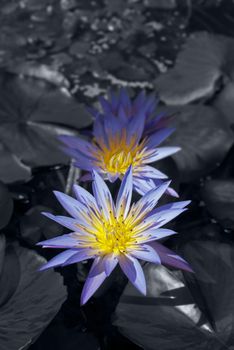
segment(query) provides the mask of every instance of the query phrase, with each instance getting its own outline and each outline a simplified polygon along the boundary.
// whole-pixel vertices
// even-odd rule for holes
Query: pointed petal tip
[[[95,179],[98,175],[97,171],[96,170],[92,170],[91,175],[92,173],[92,180],[96,180]]]
[[[169,186],[171,184],[172,180],[168,180],[164,182],[167,183],[165,184]]]
[[[52,213],[46,212],[41,212],[42,215],[48,217],[46,218],[50,218],[54,215]]]
[[[67,138],[68,135],[62,134],[60,135],[58,135],[57,138],[59,141],[64,142]]]
[[[132,172],[133,167],[132,164],[128,167],[127,171],[128,173]]]
[[[43,265],[37,270],[40,272],[44,271],[50,268],[50,267],[47,266],[47,263]]]
[[[53,193],[56,197],[57,198],[61,196],[61,192],[57,191],[58,190],[53,190]]]
[[[88,298],[86,299],[85,297],[81,295],[80,302],[80,306],[82,306],[86,304],[89,299]]]

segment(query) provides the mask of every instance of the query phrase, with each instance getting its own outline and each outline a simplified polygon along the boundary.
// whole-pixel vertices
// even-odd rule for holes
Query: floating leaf
[[[196,105],[190,105],[192,106],[174,108],[176,109],[173,110],[178,112],[175,118],[176,130],[170,138],[170,144],[173,145],[179,146],[183,149],[174,155],[172,156],[178,167],[183,182],[189,182],[198,178],[206,174],[217,166],[218,163],[222,161],[226,154],[233,144],[233,135],[227,124],[216,110],[208,106]]]
[[[47,207],[38,205],[38,206],[33,207],[27,211],[23,217],[21,218],[19,223],[20,227],[20,234],[23,239],[29,244],[34,245],[41,240],[55,237],[61,235],[64,229],[59,225],[53,222],[48,222],[47,218],[43,217],[41,213],[47,211],[51,211],[51,209]]]
[[[4,184],[0,182],[0,214],[1,212],[0,221],[0,229],[1,229],[6,226],[9,222],[13,212],[13,201],[9,192],[7,188]]]
[[[7,174],[5,169],[1,167],[0,174],[0,179],[9,182],[17,180],[28,179],[31,167],[51,165],[61,163],[67,163],[68,159],[59,148],[59,144],[55,136],[59,133],[75,133],[81,128],[88,126],[91,122],[91,118],[73,98],[66,95],[56,88],[37,80],[28,80],[20,79],[8,74],[0,75],[0,90],[1,94],[0,109],[0,149],[5,163],[8,167]],[[13,172],[13,176],[8,174]]]
[[[25,62],[18,65],[10,67],[8,67],[8,71],[26,76],[40,79],[44,79],[46,81],[59,87],[64,87],[68,88],[69,87],[69,83],[68,81],[61,73],[46,65],[33,63],[31,62]]]
[[[0,142],[0,154],[1,164],[0,175],[0,179],[6,183],[10,183],[19,180],[17,181],[24,180],[29,180],[31,175],[31,171],[29,167],[22,163],[22,161],[13,154]]]
[[[54,350],[78,350],[80,346],[82,350],[100,350],[99,343],[97,339],[93,334],[85,332],[76,328],[71,329],[67,328],[61,323],[56,322],[56,325],[50,325],[43,334],[29,350],[43,350],[47,349]]]
[[[233,82],[229,82],[223,89],[220,93],[215,100],[214,105],[226,118],[226,119],[231,126],[234,127],[234,111],[233,113],[234,107],[234,84]]]
[[[211,96],[215,92],[218,80],[222,75],[223,64],[229,59],[228,54],[229,46],[233,46],[233,40],[226,37],[217,36],[207,33],[200,32],[190,36],[183,50],[178,55],[176,63],[174,67],[166,73],[160,76],[156,81],[156,86],[159,91],[161,100],[167,104],[172,105],[183,105],[199,99]]]
[[[153,350],[157,348],[164,350],[183,350],[187,349],[204,350],[210,349],[219,350],[227,348],[231,349],[234,344],[233,324],[234,304],[234,281],[233,277],[234,249],[230,244],[216,242],[200,242],[196,241],[186,245],[183,249],[184,255],[194,269],[194,274],[185,273],[185,281],[180,271],[171,271],[162,266],[150,264],[144,265],[144,270],[147,280],[147,297],[140,295],[129,283],[121,297],[116,312],[116,319],[115,323],[123,334],[147,350]],[[203,271],[207,272],[204,280]]]
[[[0,236],[0,277],[1,275],[1,274],[3,266],[5,256],[5,252],[6,242],[5,237],[2,233]]]
[[[230,180],[214,180],[206,181],[205,186],[201,189],[201,193],[204,201],[206,205],[212,216],[220,222],[225,228],[234,229],[234,182],[231,178]]]
[[[1,294],[1,304],[0,308],[1,312],[0,325],[0,341],[2,350],[10,350],[27,349],[50,322],[58,311],[62,303],[66,297],[66,290],[63,284],[62,277],[57,273],[52,270],[42,273],[37,270],[46,260],[33,251],[22,247],[15,243],[7,247],[5,254],[4,264],[1,275],[0,282]],[[6,295],[3,301],[2,295]]]

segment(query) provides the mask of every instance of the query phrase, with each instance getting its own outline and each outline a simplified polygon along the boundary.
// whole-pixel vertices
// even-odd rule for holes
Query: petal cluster
[[[143,93],[139,94],[132,103],[126,91],[122,90],[119,95],[112,94],[109,101],[102,98],[100,101],[103,109],[103,113],[96,111],[92,112],[95,116],[92,141],[88,141],[78,137],[73,136],[61,135],[60,139],[65,145],[65,150],[75,161],[75,165],[80,168],[89,172],[84,179],[90,179],[90,173],[93,169],[99,173],[103,178],[113,182],[118,178],[122,179],[128,168],[132,165],[133,173],[133,186],[138,193],[143,194],[152,189],[158,186],[167,178],[166,174],[151,166],[152,163],[169,156],[179,151],[180,147],[158,147],[166,138],[170,136],[174,129],[165,126],[165,121],[163,117],[151,118],[151,116],[156,104],[155,100],[152,96],[146,97]],[[173,189],[168,188],[167,193],[177,197],[177,193]]]
[[[169,185],[168,181],[151,190],[137,202],[131,205],[133,182],[132,167],[129,168],[123,178],[115,204],[105,182],[97,172],[93,170],[93,195],[78,185],[74,185],[75,198],[60,192],[55,192],[57,199],[70,216],[55,216],[49,213],[43,213],[48,217],[69,229],[71,233],[38,243],[42,247],[57,248],[65,248],[66,250],[55,257],[42,267],[42,270],[52,267],[67,265],[89,259],[93,259],[93,263],[83,289],[81,297],[81,304],[85,303],[93,294],[112,271],[119,264],[124,273],[138,290],[144,294],[146,293],[146,285],[143,271],[138,259],[153,262],[158,264],[162,263],[186,270],[191,271],[189,265],[180,257],[156,241],[176,233],[171,230],[161,227],[185,210],[190,201],[175,202],[156,208],[157,202],[167,189]]]
[[[108,94],[108,98],[106,99],[102,97],[99,98],[100,105],[102,110],[90,109],[90,111],[94,118],[100,118],[110,115],[112,115],[125,121],[128,121],[135,117],[139,112],[145,117],[145,123],[144,127],[143,136],[167,127],[170,120],[171,120],[171,116],[165,115],[165,113],[155,114],[155,111],[157,107],[158,101],[153,93],[147,96],[143,90],[136,96],[134,100],[131,100],[128,93],[126,89],[122,88],[119,93],[109,92]]]

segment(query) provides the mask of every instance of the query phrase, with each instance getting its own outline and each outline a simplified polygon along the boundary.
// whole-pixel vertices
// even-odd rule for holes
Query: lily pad
[[[197,105],[192,105],[190,106],[173,108],[174,112],[178,112],[174,118],[176,130],[171,137],[169,143],[173,145],[179,146],[183,149],[172,157],[175,161],[181,174],[181,180],[184,182],[189,182],[197,179],[201,176],[205,175],[216,167],[224,158],[233,143],[233,135],[227,124],[220,113],[213,108],[207,106]]]
[[[64,229],[58,224],[52,222],[52,225],[41,213],[47,211],[52,212],[50,208],[43,206],[39,205],[29,209],[22,218],[20,218],[19,224],[21,237],[24,241],[33,246],[41,240],[55,237],[61,235]]]
[[[234,128],[234,112],[233,114],[234,106],[234,83],[231,81],[226,84],[226,85],[215,100],[214,105],[226,118],[227,122],[229,123],[232,128]]]
[[[5,255],[5,251],[6,243],[5,237],[2,233],[0,236],[0,276],[2,271]]]
[[[7,246],[5,253],[4,265],[0,276],[1,298],[1,304],[0,308],[1,312],[0,325],[0,341],[2,350],[10,350],[27,349],[35,340],[43,330],[51,321],[58,311],[66,297],[66,290],[61,276],[52,270],[42,273],[37,270],[46,260],[33,251],[22,247],[15,243]],[[2,293],[7,297],[2,301]]]
[[[184,278],[181,272],[169,270],[163,266],[148,264],[144,266],[147,282],[147,297],[141,296],[129,283],[124,291],[116,311],[116,318],[115,323],[123,334],[146,350],[153,350],[157,348],[164,350],[183,350],[192,349],[199,350],[206,349],[220,350],[226,348],[231,349],[234,344],[233,316],[234,312],[234,284],[233,275],[234,247],[228,244],[217,242],[202,242],[196,241],[186,245],[183,249],[184,255],[194,269],[194,274],[186,273]],[[207,272],[204,280],[203,271]]]
[[[35,79],[21,79],[9,74],[4,74],[0,76],[0,90],[1,94],[0,109],[0,149],[5,165],[8,165],[7,172],[2,166],[0,172],[0,179],[5,182],[9,182],[17,180],[28,179],[30,175],[30,171],[32,167],[53,165],[56,164],[67,163],[68,159],[60,149],[56,136],[59,133],[77,133],[79,129],[86,127],[91,123],[91,117],[86,113],[81,105],[76,102],[74,98],[63,93],[58,89],[48,84]]]
[[[160,97],[162,101],[169,105],[183,105],[202,98],[206,98],[212,96],[216,89],[218,81],[224,73],[223,66],[229,58],[229,47],[233,47],[234,40],[226,37],[218,36],[203,32],[199,32],[190,36],[188,39],[184,48],[178,55],[175,66],[166,73],[160,76],[156,81],[156,86],[159,92]]]
[[[202,189],[201,193],[204,201],[206,205],[212,216],[220,222],[224,228],[234,229],[234,182],[231,178],[230,180],[214,180],[206,181],[205,185]]]
[[[0,210],[1,214],[0,223],[0,229],[4,228],[9,222],[13,212],[13,199],[12,199],[7,187],[2,183],[0,181]]]

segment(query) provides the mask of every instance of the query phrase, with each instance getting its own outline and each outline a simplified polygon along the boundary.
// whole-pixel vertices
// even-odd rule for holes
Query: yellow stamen
[[[111,174],[119,174],[124,175],[131,164],[134,168],[134,166],[139,166],[142,162],[143,155],[145,154],[145,145],[146,141],[145,139],[138,143],[136,141],[136,136],[132,136],[131,140],[127,140],[126,131],[122,130],[122,132],[115,135],[109,137],[108,141],[109,145],[108,146],[101,140],[97,140],[96,145],[98,150],[94,153],[94,157],[97,159],[96,164],[99,167],[103,169],[103,171],[107,172]]]
[[[98,252],[99,255],[104,255],[112,253],[116,255],[126,253],[130,250],[134,250],[139,242],[143,242],[146,238],[139,235],[138,228],[136,224],[130,215],[128,215],[125,220],[122,215],[116,218],[111,210],[110,215],[108,221],[100,212],[99,216],[95,215],[94,213],[90,213],[89,221],[88,224],[93,224],[93,227],[90,229],[77,224],[77,227],[81,233],[82,230],[85,234],[81,234],[75,233],[74,235],[79,241],[79,246],[84,248],[86,247],[90,247]]]

